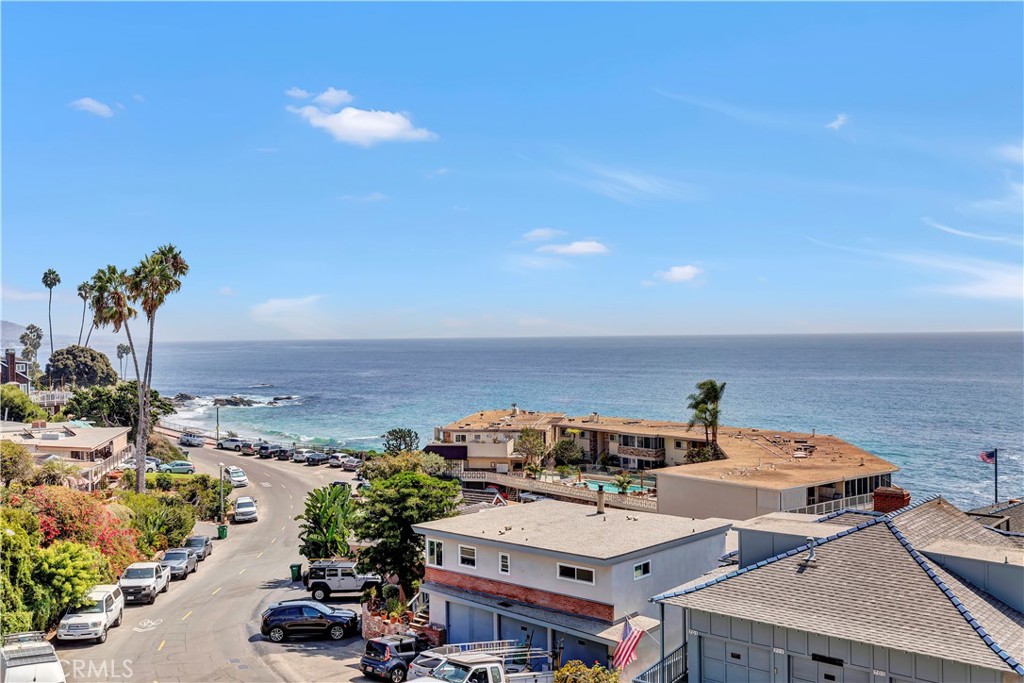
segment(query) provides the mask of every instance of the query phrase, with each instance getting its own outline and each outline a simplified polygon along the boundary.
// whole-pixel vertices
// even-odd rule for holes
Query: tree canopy
[[[447,468],[444,458],[435,454],[417,451],[395,454],[387,454],[368,460],[363,467],[362,472],[363,477],[370,481],[381,479],[388,479],[397,474],[404,471],[418,472],[433,476],[438,476],[445,472]]]
[[[687,428],[692,429],[696,424],[700,424],[704,428],[706,441],[713,454],[718,451],[717,439],[720,415],[720,403],[726,386],[725,382],[719,383],[711,378],[697,383],[696,387],[697,392],[690,394],[687,398],[687,408],[692,411]]]
[[[34,420],[41,420],[48,417],[46,410],[32,402],[28,395],[12,384],[5,384],[0,387],[0,402],[6,420],[17,422],[30,422]]]
[[[16,481],[26,481],[31,477],[33,468],[33,459],[28,449],[23,445],[5,440],[0,442],[0,477],[7,486]]]
[[[46,376],[50,384],[56,386],[65,386],[85,388],[93,386],[104,386],[116,383],[118,376],[107,356],[99,351],[79,345],[72,345],[58,350],[50,357],[46,367]]]
[[[419,447],[419,436],[417,432],[407,428],[394,428],[389,430],[381,436],[384,442],[383,447],[384,451],[389,454],[396,454],[404,452],[416,451]]]
[[[131,427],[130,438],[134,438],[138,422],[138,407],[137,384],[132,382],[123,382],[111,387],[99,386],[76,390],[72,398],[64,409],[65,414],[92,420],[101,426],[127,426]],[[162,416],[174,413],[173,405],[155,391],[151,391],[150,408],[150,426]]]
[[[520,432],[515,441],[515,450],[522,454],[525,459],[525,465],[529,465],[538,464],[541,459],[545,456],[546,450],[543,433],[537,429],[529,428],[524,428]]]
[[[299,536],[300,544],[299,553],[308,559],[347,556],[350,551],[348,539],[354,512],[354,506],[351,499],[350,488],[338,486],[328,486],[318,489],[314,489],[307,494],[304,512],[294,518],[301,522]]]
[[[583,449],[574,441],[570,439],[562,439],[556,442],[549,454],[555,461],[559,465],[572,465],[581,461],[583,456]]]
[[[390,478],[375,481],[363,495],[354,529],[357,539],[374,541],[373,545],[359,551],[359,571],[379,573],[384,578],[395,575],[406,592],[411,592],[413,581],[422,578],[424,570],[424,538],[412,530],[412,525],[456,515],[456,501],[459,494],[458,484],[415,472],[402,472]]]

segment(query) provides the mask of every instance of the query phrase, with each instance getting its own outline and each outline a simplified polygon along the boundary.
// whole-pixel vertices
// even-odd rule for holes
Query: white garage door
[[[456,603],[447,602],[447,639],[449,643],[464,643],[494,640],[493,625],[493,614],[485,610]]]
[[[771,654],[769,649],[745,644],[736,643],[724,639],[701,635],[700,643],[701,661],[701,683],[769,683],[771,679]]]

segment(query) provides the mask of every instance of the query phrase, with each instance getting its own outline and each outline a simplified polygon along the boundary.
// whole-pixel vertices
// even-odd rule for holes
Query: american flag
[[[636,629],[632,627],[628,619],[624,623],[622,636],[613,658],[612,665],[613,669],[623,669],[636,659],[636,650],[639,642],[644,632],[642,629]]]
[[[979,455],[980,460],[988,464],[996,464],[997,452],[996,450],[987,450],[985,451],[981,451]]]

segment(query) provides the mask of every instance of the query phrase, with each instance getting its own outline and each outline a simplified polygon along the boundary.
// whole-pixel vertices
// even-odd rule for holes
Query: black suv
[[[333,640],[341,640],[359,633],[359,616],[352,610],[332,607],[316,601],[305,599],[283,601],[270,605],[262,614],[261,633],[275,643],[290,637],[301,636],[329,637]]]
[[[393,683],[402,683],[406,678],[410,664],[422,651],[431,647],[429,642],[420,637],[392,635],[372,639],[367,641],[363,656],[360,662],[360,668],[365,674],[381,677],[387,679]]]
[[[312,452],[307,455],[306,460],[306,464],[316,466],[326,463],[329,459],[329,455],[324,452]]]

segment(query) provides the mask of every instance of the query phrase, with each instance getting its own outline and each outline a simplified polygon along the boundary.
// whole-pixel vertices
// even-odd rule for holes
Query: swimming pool
[[[604,484],[604,491],[607,493],[620,493],[619,489],[614,483],[605,481],[588,479],[584,478],[583,482],[590,490],[597,491],[597,489],[599,484]],[[649,487],[633,484],[628,487],[628,492],[633,493],[641,491],[648,491]]]

